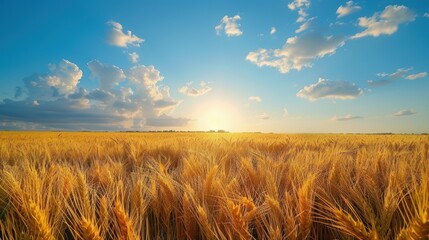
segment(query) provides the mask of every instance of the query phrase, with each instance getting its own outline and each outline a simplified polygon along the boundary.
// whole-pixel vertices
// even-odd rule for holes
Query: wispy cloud
[[[251,96],[247,99],[250,101],[255,102],[261,102],[262,100],[263,99],[259,96]]]
[[[345,38],[341,36],[324,36],[318,33],[313,32],[289,38],[288,38],[282,49],[269,50],[262,48],[248,54],[246,60],[260,67],[264,67],[265,66],[277,68],[282,73],[286,73],[293,69],[300,71],[301,69],[312,66],[312,61],[318,58],[322,58],[327,55],[331,55],[335,53],[336,49],[344,45],[345,41]]]
[[[263,114],[259,115],[259,118],[263,120],[269,120],[270,118],[271,117],[267,114],[265,113],[261,113]]]
[[[354,99],[363,93],[362,89],[356,86],[356,84],[345,81],[332,81],[325,79],[319,78],[318,82],[305,87],[298,92],[296,96],[309,99],[310,101],[314,101],[320,99],[339,99],[343,100],[350,99]]]
[[[192,82],[189,82],[180,88],[179,87],[179,92],[185,95],[194,97],[203,95],[211,91],[212,89],[206,82],[202,81],[199,84],[201,88],[199,89],[191,87],[192,86]]]
[[[287,108],[283,108],[283,117],[287,117],[289,114],[289,112]]]
[[[310,26],[312,22],[315,18],[314,16],[313,18],[311,18],[307,20],[302,24],[300,26],[295,32],[296,33],[300,33],[308,29],[309,29]]]
[[[361,7],[353,2],[354,1],[348,1],[345,6],[341,5],[338,8],[336,12],[337,14],[337,18],[340,18],[358,11],[361,10]]]
[[[427,72],[420,72],[422,73],[412,74],[407,76],[406,79],[409,80],[415,80],[421,78],[423,78],[427,76]]]
[[[341,116],[336,116],[336,115],[331,118],[332,121],[347,121],[359,119],[361,119],[364,117],[360,116],[349,115]]]
[[[400,24],[414,21],[417,15],[411,10],[405,6],[401,5],[389,5],[380,13],[376,13],[370,17],[363,17],[359,18],[359,26],[365,28],[365,30],[352,36],[351,39],[361,38],[366,36],[370,36],[377,37],[381,35],[390,35],[394,33],[398,30]]]
[[[378,80],[368,80],[367,82],[369,86],[373,87],[377,87],[386,85],[392,83],[393,81],[401,79],[414,80],[421,78],[423,78],[427,76],[427,72],[423,72],[415,74],[409,74],[408,76],[408,72],[412,70],[414,68],[400,68],[395,71],[396,72],[390,73],[378,73],[377,76],[382,79]]]
[[[429,13],[424,13],[424,15],[423,16],[427,18],[429,18]]]
[[[224,16],[221,20],[220,24],[215,27],[215,29],[218,36],[223,29],[225,33],[228,36],[240,36],[244,33],[240,30],[240,24],[237,22],[242,18],[238,15],[236,15],[232,17]]]
[[[131,52],[133,53],[128,53],[129,61],[130,59],[131,63],[135,64],[138,63],[139,58],[139,54],[135,52]]]
[[[406,116],[414,115],[418,113],[418,112],[412,109],[408,109],[404,110],[401,110],[393,114],[393,116],[397,117]]]
[[[276,28],[275,27],[271,27],[270,34],[271,35],[275,34],[276,32]]]
[[[117,22],[113,21],[108,21],[107,24],[112,27],[109,32],[108,37],[108,42],[113,45],[120,47],[126,48],[130,45],[139,47],[141,45],[140,44],[145,40],[138,37],[130,31],[128,31],[125,33],[123,32],[123,28],[121,24]]]

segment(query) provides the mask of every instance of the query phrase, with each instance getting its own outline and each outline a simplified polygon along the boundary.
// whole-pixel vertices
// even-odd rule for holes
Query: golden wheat
[[[417,135],[311,135],[170,133],[110,133],[0,132],[0,239],[250,239],[427,239],[429,230],[429,136]]]

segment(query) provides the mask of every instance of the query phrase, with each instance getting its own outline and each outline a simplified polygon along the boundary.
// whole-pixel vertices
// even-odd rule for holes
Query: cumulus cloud
[[[112,65],[104,64],[100,62],[97,60],[91,60],[87,65],[90,70],[92,74],[92,78],[96,78],[99,80],[101,89],[108,91],[112,89],[122,81],[125,79],[125,75],[123,70],[116,66]]]
[[[127,31],[125,34],[123,31],[123,26],[119,23],[114,21],[110,21],[106,23],[112,27],[109,32],[108,37],[108,42],[112,45],[125,48],[129,46],[135,46],[139,48],[140,44],[145,40],[138,37],[130,31]]]
[[[271,35],[275,34],[276,32],[276,28],[275,27],[271,27],[270,34]]]
[[[156,126],[156,120],[161,122],[157,125],[166,127],[170,123],[175,127],[187,123],[187,119],[175,118],[167,114],[182,102],[172,98],[169,91],[169,87],[160,85],[163,78],[159,71],[154,67],[141,65],[135,66],[129,70],[125,71],[115,66],[101,63],[95,60],[87,64],[94,75],[99,81],[99,88],[87,89],[77,86],[83,73],[75,64],[63,59],[59,64],[49,66],[50,72],[46,74],[36,74],[23,79],[26,88],[22,90],[27,95],[25,99],[19,100],[3,99],[0,103],[0,124],[15,127],[9,123],[14,122],[35,126],[39,129],[77,129],[100,130],[113,130],[128,129],[139,130],[149,122],[151,126]]]
[[[396,80],[400,79],[415,80],[419,78],[422,78],[427,76],[427,72],[416,73],[418,74],[409,74],[407,73],[413,69],[411,68],[400,68],[395,71],[396,72],[390,73],[378,73],[377,76],[382,79],[378,80],[369,80],[367,81],[368,85],[374,87],[383,86],[391,83]]]
[[[319,78],[318,82],[305,87],[298,92],[296,96],[309,99],[310,101],[314,101],[320,99],[339,99],[343,100],[350,99],[354,99],[360,95],[363,94],[363,90],[352,83],[345,81],[332,81],[325,79]]]
[[[62,59],[58,64],[49,64],[49,73],[43,74],[34,74],[30,76],[23,79],[27,95],[30,100],[50,100],[60,95],[67,95],[71,94],[75,91],[80,80],[83,74],[76,64],[70,62],[70,61]],[[18,90],[18,95],[16,90],[14,94],[20,97],[24,91],[22,90]]]
[[[427,76],[427,72],[420,72],[422,73],[412,74],[407,76],[406,79],[409,80],[415,80],[421,78],[423,78]]]
[[[159,70],[158,70],[153,66],[138,65],[133,67],[128,71],[127,76],[131,83],[134,83],[136,91],[134,95],[138,99],[145,99],[146,105],[146,109],[150,109],[158,116],[171,110],[178,106],[182,102],[171,98],[170,94],[170,90],[168,86],[161,87],[157,84],[164,79]]]
[[[247,99],[250,101],[255,102],[261,102],[262,100],[263,99],[259,96],[251,96]]]
[[[361,10],[361,7],[353,2],[354,1],[348,1],[345,6],[341,5],[338,8],[336,12],[337,14],[337,18],[340,18],[358,11]]]
[[[417,15],[411,10],[405,6],[401,5],[389,5],[380,13],[376,13],[370,17],[363,17],[359,18],[359,26],[365,28],[365,30],[352,36],[351,39],[361,38],[366,36],[370,36],[377,37],[381,35],[390,35],[394,33],[398,30],[400,24],[414,21]]]
[[[282,49],[267,50],[262,48],[248,54],[246,60],[260,67],[267,66],[277,68],[282,73],[286,73],[293,69],[299,71],[304,68],[311,67],[312,65],[312,61],[319,58],[323,58],[325,56],[334,54],[338,48],[344,45],[345,41],[345,37],[339,36],[324,36],[321,34],[312,32],[305,34],[289,38],[288,38]]]
[[[308,15],[306,11],[310,6],[311,3],[310,0],[295,0],[288,4],[288,8],[293,11],[298,10],[298,14],[299,16],[296,22],[303,22],[307,19],[306,18]]]
[[[263,112],[260,116],[259,114],[259,118],[263,120],[267,120],[271,118],[270,117],[268,114],[264,113]]]
[[[194,97],[203,95],[212,90],[212,89],[206,82],[202,81],[199,84],[201,88],[199,89],[192,87],[192,82],[189,82],[180,88],[179,87],[179,92],[185,95]]]
[[[393,116],[397,117],[406,116],[414,115],[418,113],[419,112],[414,111],[416,110],[411,109],[407,109],[405,110],[401,110],[393,114]]]
[[[348,121],[353,120],[360,119],[364,118],[362,116],[346,115],[344,116],[334,116],[330,119],[333,121]]]
[[[130,53],[128,54],[129,60],[132,61],[130,62],[134,64],[138,63],[139,58],[139,54],[135,52]]]
[[[238,23],[237,22],[242,18],[238,15],[236,15],[232,17],[224,16],[221,20],[220,24],[215,27],[215,28],[216,31],[218,36],[223,29],[225,33],[228,36],[240,36],[244,33],[240,30],[240,24]]]

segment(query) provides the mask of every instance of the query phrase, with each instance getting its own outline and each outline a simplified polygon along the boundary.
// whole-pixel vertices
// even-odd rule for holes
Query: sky
[[[3,24],[0,33],[0,130],[49,130],[140,131],[175,130],[190,131],[225,130],[233,132],[332,133],[429,133],[429,1],[382,1],[292,0],[152,1],[23,1],[1,0],[0,5],[0,20]]]

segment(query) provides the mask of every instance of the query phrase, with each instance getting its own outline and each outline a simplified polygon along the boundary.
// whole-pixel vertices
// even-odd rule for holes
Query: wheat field
[[[419,135],[302,135],[211,133],[114,133],[0,132],[0,239],[214,239],[429,239],[429,136]]]

